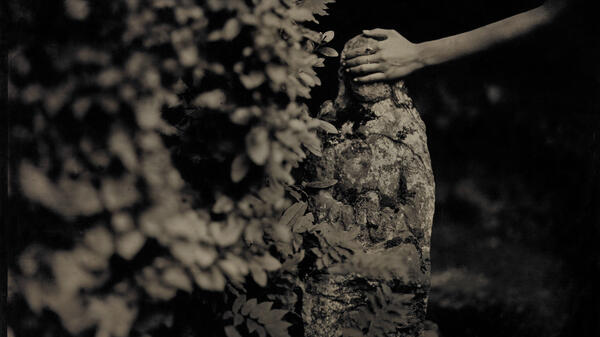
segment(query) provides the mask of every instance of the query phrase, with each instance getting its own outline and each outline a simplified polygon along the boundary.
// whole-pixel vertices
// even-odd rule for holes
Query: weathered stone
[[[392,83],[382,82],[359,86],[345,78],[340,71],[340,90],[334,102],[325,103],[320,117],[331,121],[342,129],[339,134],[323,136],[323,156],[311,162],[317,182],[336,179],[337,184],[314,195],[312,211],[317,221],[340,225],[347,231],[358,230],[357,240],[366,256],[373,255],[394,262],[386,266],[391,272],[391,278],[374,278],[366,271],[371,266],[365,266],[365,273],[334,274],[330,269],[308,279],[303,300],[303,317],[306,323],[305,336],[326,337],[341,336],[343,328],[356,327],[355,317],[358,309],[367,304],[367,294],[373,293],[384,284],[390,287],[394,295],[406,295],[405,315],[394,332],[385,332],[389,336],[418,336],[422,334],[429,286],[430,264],[429,251],[434,205],[434,182],[427,144],[425,126],[413,105],[402,80]],[[348,42],[344,49],[364,48],[374,41],[359,35]]]

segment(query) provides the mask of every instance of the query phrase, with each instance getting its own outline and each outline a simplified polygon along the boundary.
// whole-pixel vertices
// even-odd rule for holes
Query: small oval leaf
[[[332,186],[336,184],[338,180],[334,179],[326,179],[321,181],[317,181],[306,183],[306,185],[304,186],[311,188],[327,188]]]
[[[335,126],[328,122],[321,120],[320,121],[319,127],[326,132],[332,134],[337,134],[338,132],[337,128]]]
[[[321,54],[328,57],[336,57],[339,55],[337,51],[334,49],[330,47],[322,47],[317,50],[320,54]]]
[[[331,30],[324,33],[323,32],[322,41],[323,43],[327,43],[331,41],[334,37],[335,34],[333,30],[332,32]]]
[[[252,161],[258,165],[264,165],[268,158],[270,150],[270,143],[269,139],[268,132],[264,127],[255,127],[247,134],[246,139],[246,150],[248,155]]]
[[[226,326],[224,329],[227,337],[242,337],[239,333],[234,326]]]
[[[236,156],[232,162],[231,169],[231,178],[234,183],[240,182],[246,175],[249,169],[249,164],[246,156],[242,154],[237,156]]]

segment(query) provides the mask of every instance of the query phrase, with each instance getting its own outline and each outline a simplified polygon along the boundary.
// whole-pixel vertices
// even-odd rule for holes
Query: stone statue
[[[339,126],[339,134],[325,136],[323,140],[323,156],[311,163],[316,180],[337,180],[335,186],[320,190],[313,198],[313,212],[318,222],[330,222],[343,226],[345,230],[358,232],[357,241],[366,256],[375,254],[389,261],[387,268],[392,270],[390,278],[375,279],[359,272],[343,273],[331,273],[325,267],[324,272],[308,277],[303,303],[303,318],[305,322],[305,337],[329,337],[349,335],[347,327],[368,332],[368,336],[422,336],[430,280],[430,241],[434,208],[434,181],[427,144],[425,125],[414,107],[403,82],[358,85],[348,80],[340,70],[340,86],[337,98],[322,105],[320,118]],[[403,313],[393,327],[382,328],[376,333],[360,326],[357,320],[361,306],[368,305],[368,295],[387,290],[384,295],[402,299]],[[360,35],[347,42],[344,49],[367,48],[373,40]],[[343,212],[332,212],[327,202],[336,203]]]

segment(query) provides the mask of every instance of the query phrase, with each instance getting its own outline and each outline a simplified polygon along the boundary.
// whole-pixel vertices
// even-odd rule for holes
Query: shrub
[[[52,1],[13,1],[8,4],[13,29],[9,38],[9,71],[8,90],[13,154],[9,202],[11,213],[9,271],[9,326],[18,335],[70,335],[123,336],[177,335],[236,336],[249,334],[279,336],[302,329],[298,314],[299,265],[306,255],[302,233],[312,226],[312,216],[306,213],[305,196],[290,172],[309,155],[320,156],[319,128],[332,132],[332,125],[311,117],[305,103],[313,86],[321,84],[313,68],[324,66],[324,57],[338,54],[326,45],[333,37],[333,32],[319,33],[302,24],[324,14],[329,0],[128,0],[116,1],[56,0]]]

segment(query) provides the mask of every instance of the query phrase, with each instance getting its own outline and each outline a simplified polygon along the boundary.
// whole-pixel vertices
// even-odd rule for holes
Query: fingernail
[[[342,65],[345,66],[346,66],[346,62],[342,62]]]
[[[345,69],[345,72],[348,72],[346,73],[350,72],[350,69]]]
[[[354,78],[353,81],[354,82],[358,82],[358,79]]]

